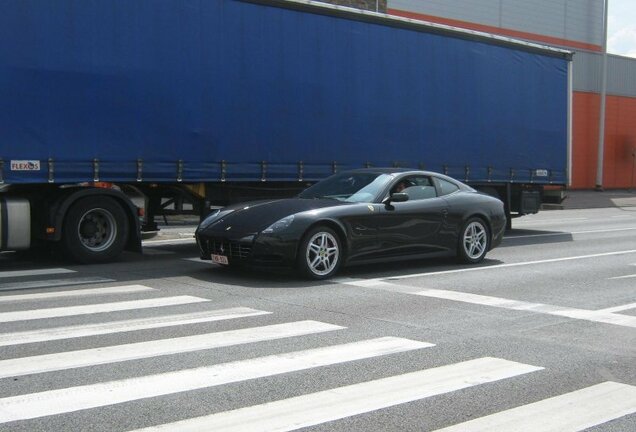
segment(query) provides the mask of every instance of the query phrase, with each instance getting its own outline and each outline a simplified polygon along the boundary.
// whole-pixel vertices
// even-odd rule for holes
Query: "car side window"
[[[448,195],[459,190],[459,187],[453,183],[443,179],[439,178],[437,178],[438,185],[440,190],[440,196]]]
[[[428,199],[437,197],[437,191],[430,177],[424,176],[413,176],[402,179],[397,185],[404,184],[404,188],[399,191],[406,194],[409,196],[409,201]]]

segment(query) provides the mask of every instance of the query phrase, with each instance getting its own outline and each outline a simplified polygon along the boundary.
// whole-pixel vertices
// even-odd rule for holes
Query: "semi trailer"
[[[442,172],[503,200],[508,218],[538,212],[545,189],[565,188],[569,180],[571,105],[571,51],[446,26],[303,0],[108,0],[72,1],[4,0],[0,18],[0,250],[25,250],[36,247],[58,246],[78,262],[109,262],[125,250],[141,251],[141,232],[157,230],[156,218],[169,213],[208,214],[210,207],[245,200],[292,196],[312,183],[344,169],[364,167],[409,167]],[[131,196],[144,197],[143,214]]]

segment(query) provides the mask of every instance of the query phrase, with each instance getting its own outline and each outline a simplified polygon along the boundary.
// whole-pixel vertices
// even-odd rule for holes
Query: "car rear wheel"
[[[298,268],[302,274],[313,279],[326,279],[334,275],[338,270],[344,257],[341,243],[339,237],[335,231],[325,226],[319,226],[309,231],[304,237],[299,249],[298,260]]]
[[[490,246],[490,236],[488,228],[484,221],[479,218],[470,218],[465,224],[460,234],[458,249],[458,257],[461,262],[468,263],[477,263],[483,260]]]

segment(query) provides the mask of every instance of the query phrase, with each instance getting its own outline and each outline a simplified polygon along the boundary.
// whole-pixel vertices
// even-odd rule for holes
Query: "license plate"
[[[217,263],[218,264],[227,265],[229,264],[227,256],[221,255],[212,254],[211,257],[213,262]]]

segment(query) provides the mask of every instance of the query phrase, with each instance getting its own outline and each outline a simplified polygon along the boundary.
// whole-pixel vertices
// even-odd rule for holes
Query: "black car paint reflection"
[[[464,184],[443,175],[431,172],[394,169],[360,169],[337,174],[314,185],[295,198],[259,201],[227,207],[208,217],[197,229],[196,235],[203,259],[227,260],[228,265],[241,263],[261,267],[283,266],[296,268],[309,277],[319,279],[327,278],[335,274],[341,265],[440,256],[457,255],[463,262],[480,262],[487,252],[501,242],[506,221],[502,202],[495,198],[481,194]]]

